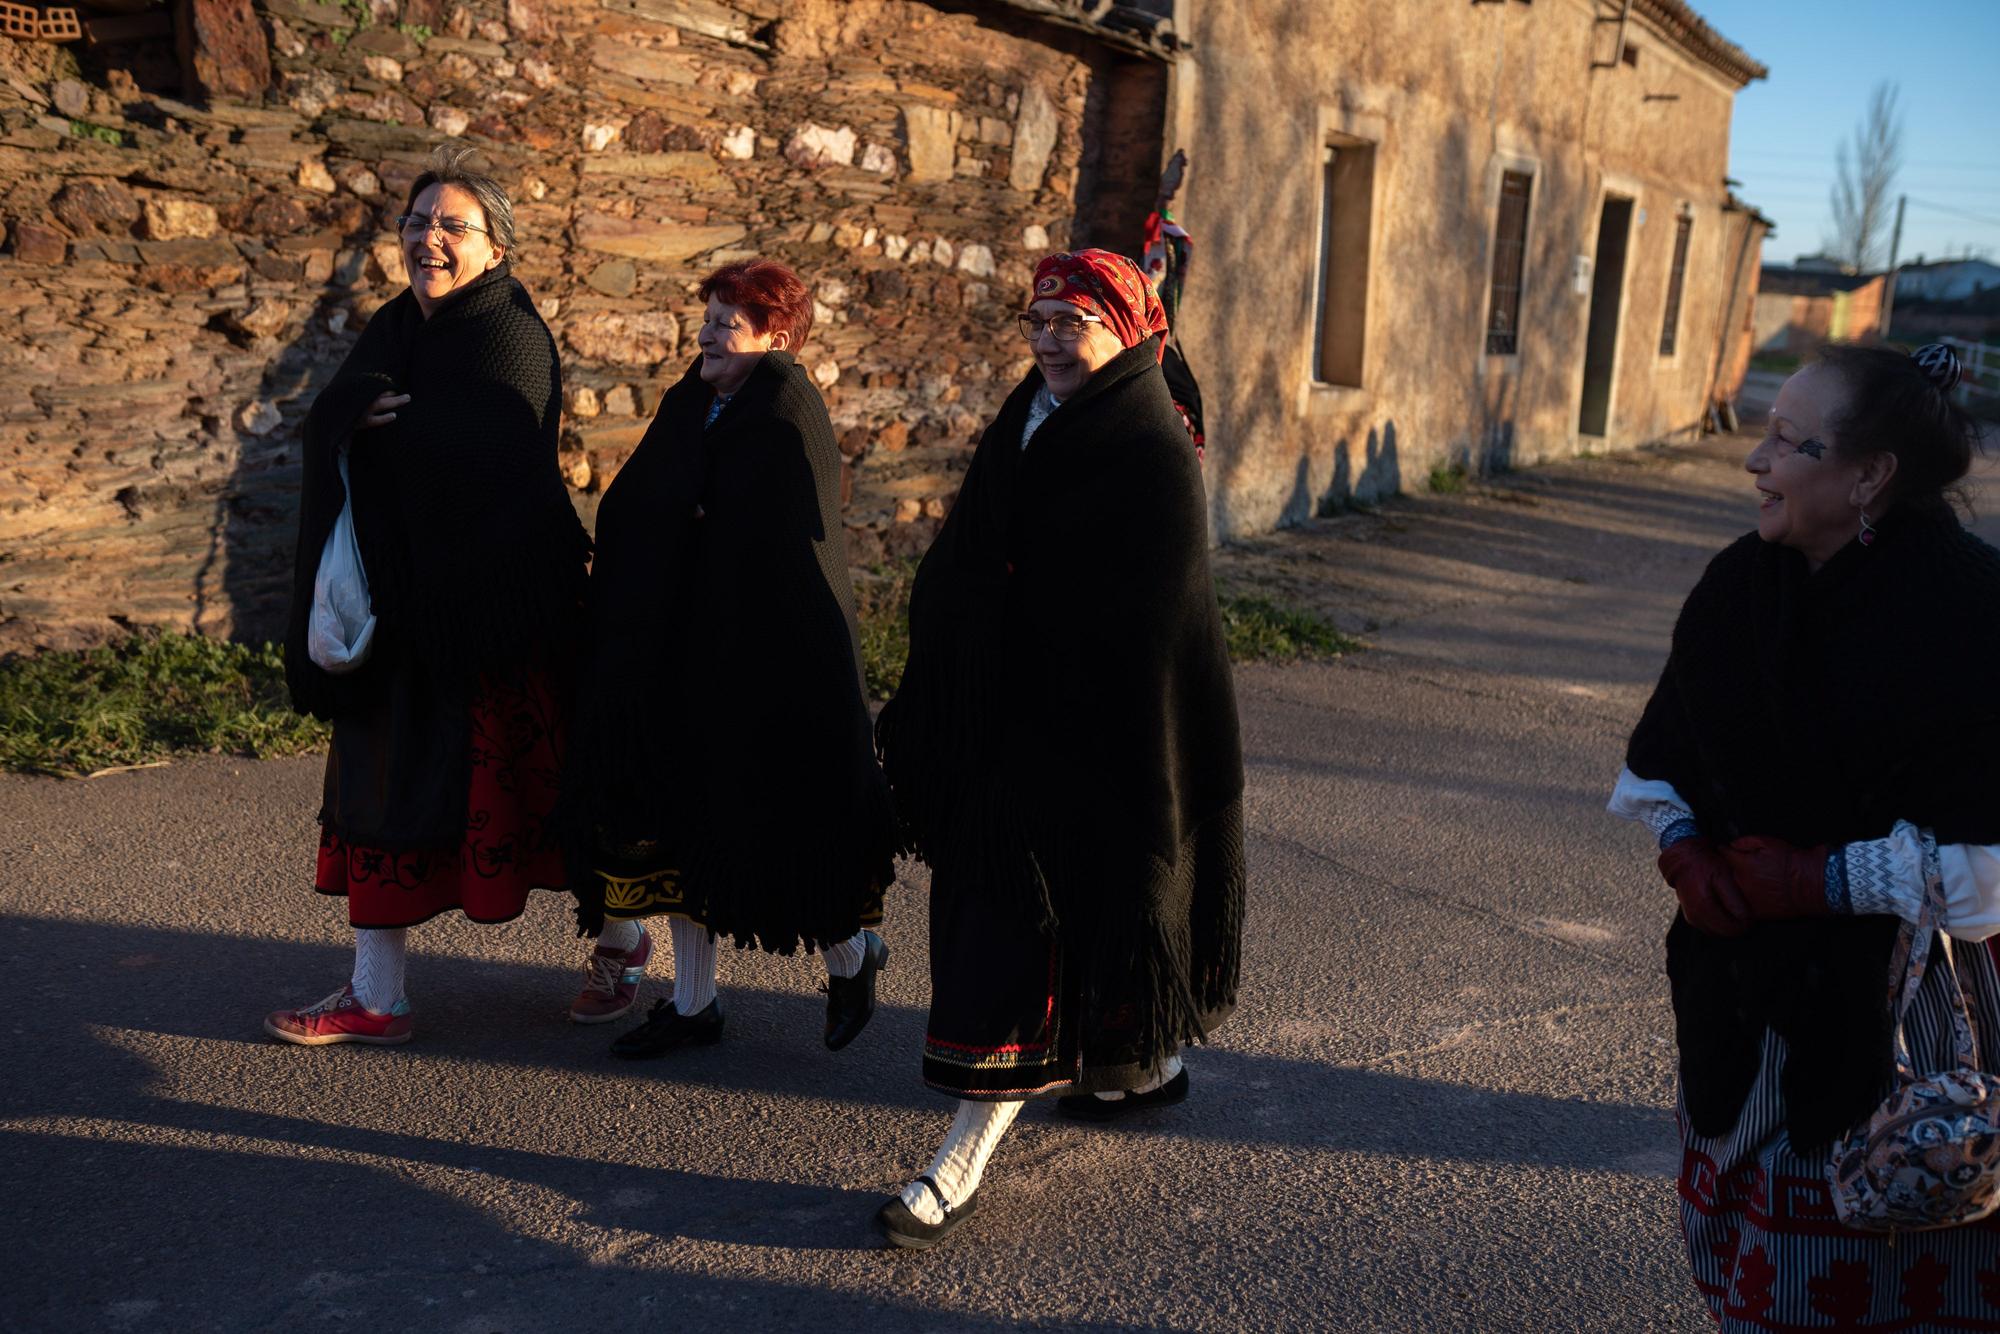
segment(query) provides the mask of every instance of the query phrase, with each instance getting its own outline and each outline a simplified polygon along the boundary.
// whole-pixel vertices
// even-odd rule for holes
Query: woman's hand
[[[1742,935],[1754,918],[1732,875],[1729,864],[1704,837],[1681,838],[1659,854],[1658,865],[1662,876],[1675,891],[1682,913],[1691,925],[1706,933],[1718,936]]]
[[[384,426],[396,420],[395,409],[411,401],[411,395],[386,392],[376,398],[363,413],[357,425],[357,430]]]
[[[1746,836],[1733,841],[1720,852],[1755,921],[1785,920],[1831,913],[1826,893],[1827,847],[1798,848],[1782,840]]]

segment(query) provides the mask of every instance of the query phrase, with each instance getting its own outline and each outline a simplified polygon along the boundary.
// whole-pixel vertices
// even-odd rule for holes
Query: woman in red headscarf
[[[970,1216],[986,1160],[1027,1097],[1056,1094],[1066,1114],[1101,1121],[1181,1101],[1189,1085],[1178,1051],[1225,1019],[1236,1001],[1243,894],[1241,749],[1230,672],[1208,561],[1208,513],[1195,451],[1159,368],[1165,313],[1135,264],[1111,252],[1088,250],[1044,258],[1019,326],[1036,362],[984,434],[949,516],[917,573],[911,601],[911,652],[900,690],[879,718],[877,741],[912,848],[930,865],[932,998],[924,1057],[925,1082],[961,1101],[936,1159],[877,1215],[887,1238],[904,1247],[930,1247]]]

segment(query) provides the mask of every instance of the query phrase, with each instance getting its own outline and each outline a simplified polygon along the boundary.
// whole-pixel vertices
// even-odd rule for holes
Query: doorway
[[[1620,325],[1621,305],[1633,204],[1631,199],[1607,196],[1602,206],[1591,289],[1579,430],[1582,434],[1601,437],[1608,433],[1612,386]]]

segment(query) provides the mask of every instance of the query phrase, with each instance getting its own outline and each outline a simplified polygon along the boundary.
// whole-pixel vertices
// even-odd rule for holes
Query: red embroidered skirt
[[[504,923],[522,914],[531,888],[561,888],[565,882],[564,864],[551,819],[558,798],[564,737],[563,715],[551,680],[543,673],[531,673],[519,684],[483,683],[470,708],[469,777],[464,838],[456,849],[393,851],[349,843],[329,828],[322,827],[315,882],[319,892],[348,898],[350,923],[357,928],[390,928],[414,925],[456,908],[478,923]]]

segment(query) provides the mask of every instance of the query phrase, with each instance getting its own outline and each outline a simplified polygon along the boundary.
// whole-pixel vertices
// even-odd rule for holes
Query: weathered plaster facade
[[[1762,69],[1693,20],[1677,0],[1635,3],[1625,35],[1636,65],[1617,60],[1617,6],[1574,0],[1439,6],[1347,0],[1241,0],[1227,5],[1183,2],[1179,20],[1195,54],[1175,64],[1167,133],[1193,156],[1181,214],[1198,240],[1181,333],[1206,395],[1213,517],[1220,535],[1262,531],[1340,504],[1422,486],[1434,466],[1504,467],[1652,441],[1692,427],[1704,416],[1713,383],[1735,365],[1755,283],[1763,222],[1730,201],[1725,184],[1733,93]],[[1357,383],[1323,383],[1314,347],[1320,328],[1324,161],[1329,144],[1340,158],[1372,155],[1372,197],[1336,186],[1331,235],[1348,279],[1365,243],[1365,307],[1353,321],[1361,339]],[[1603,429],[1580,430],[1600,222],[1607,198],[1632,204]],[[1516,354],[1486,355],[1489,285],[1503,172],[1531,175]],[[1675,353],[1659,354],[1677,219],[1692,219]]]

